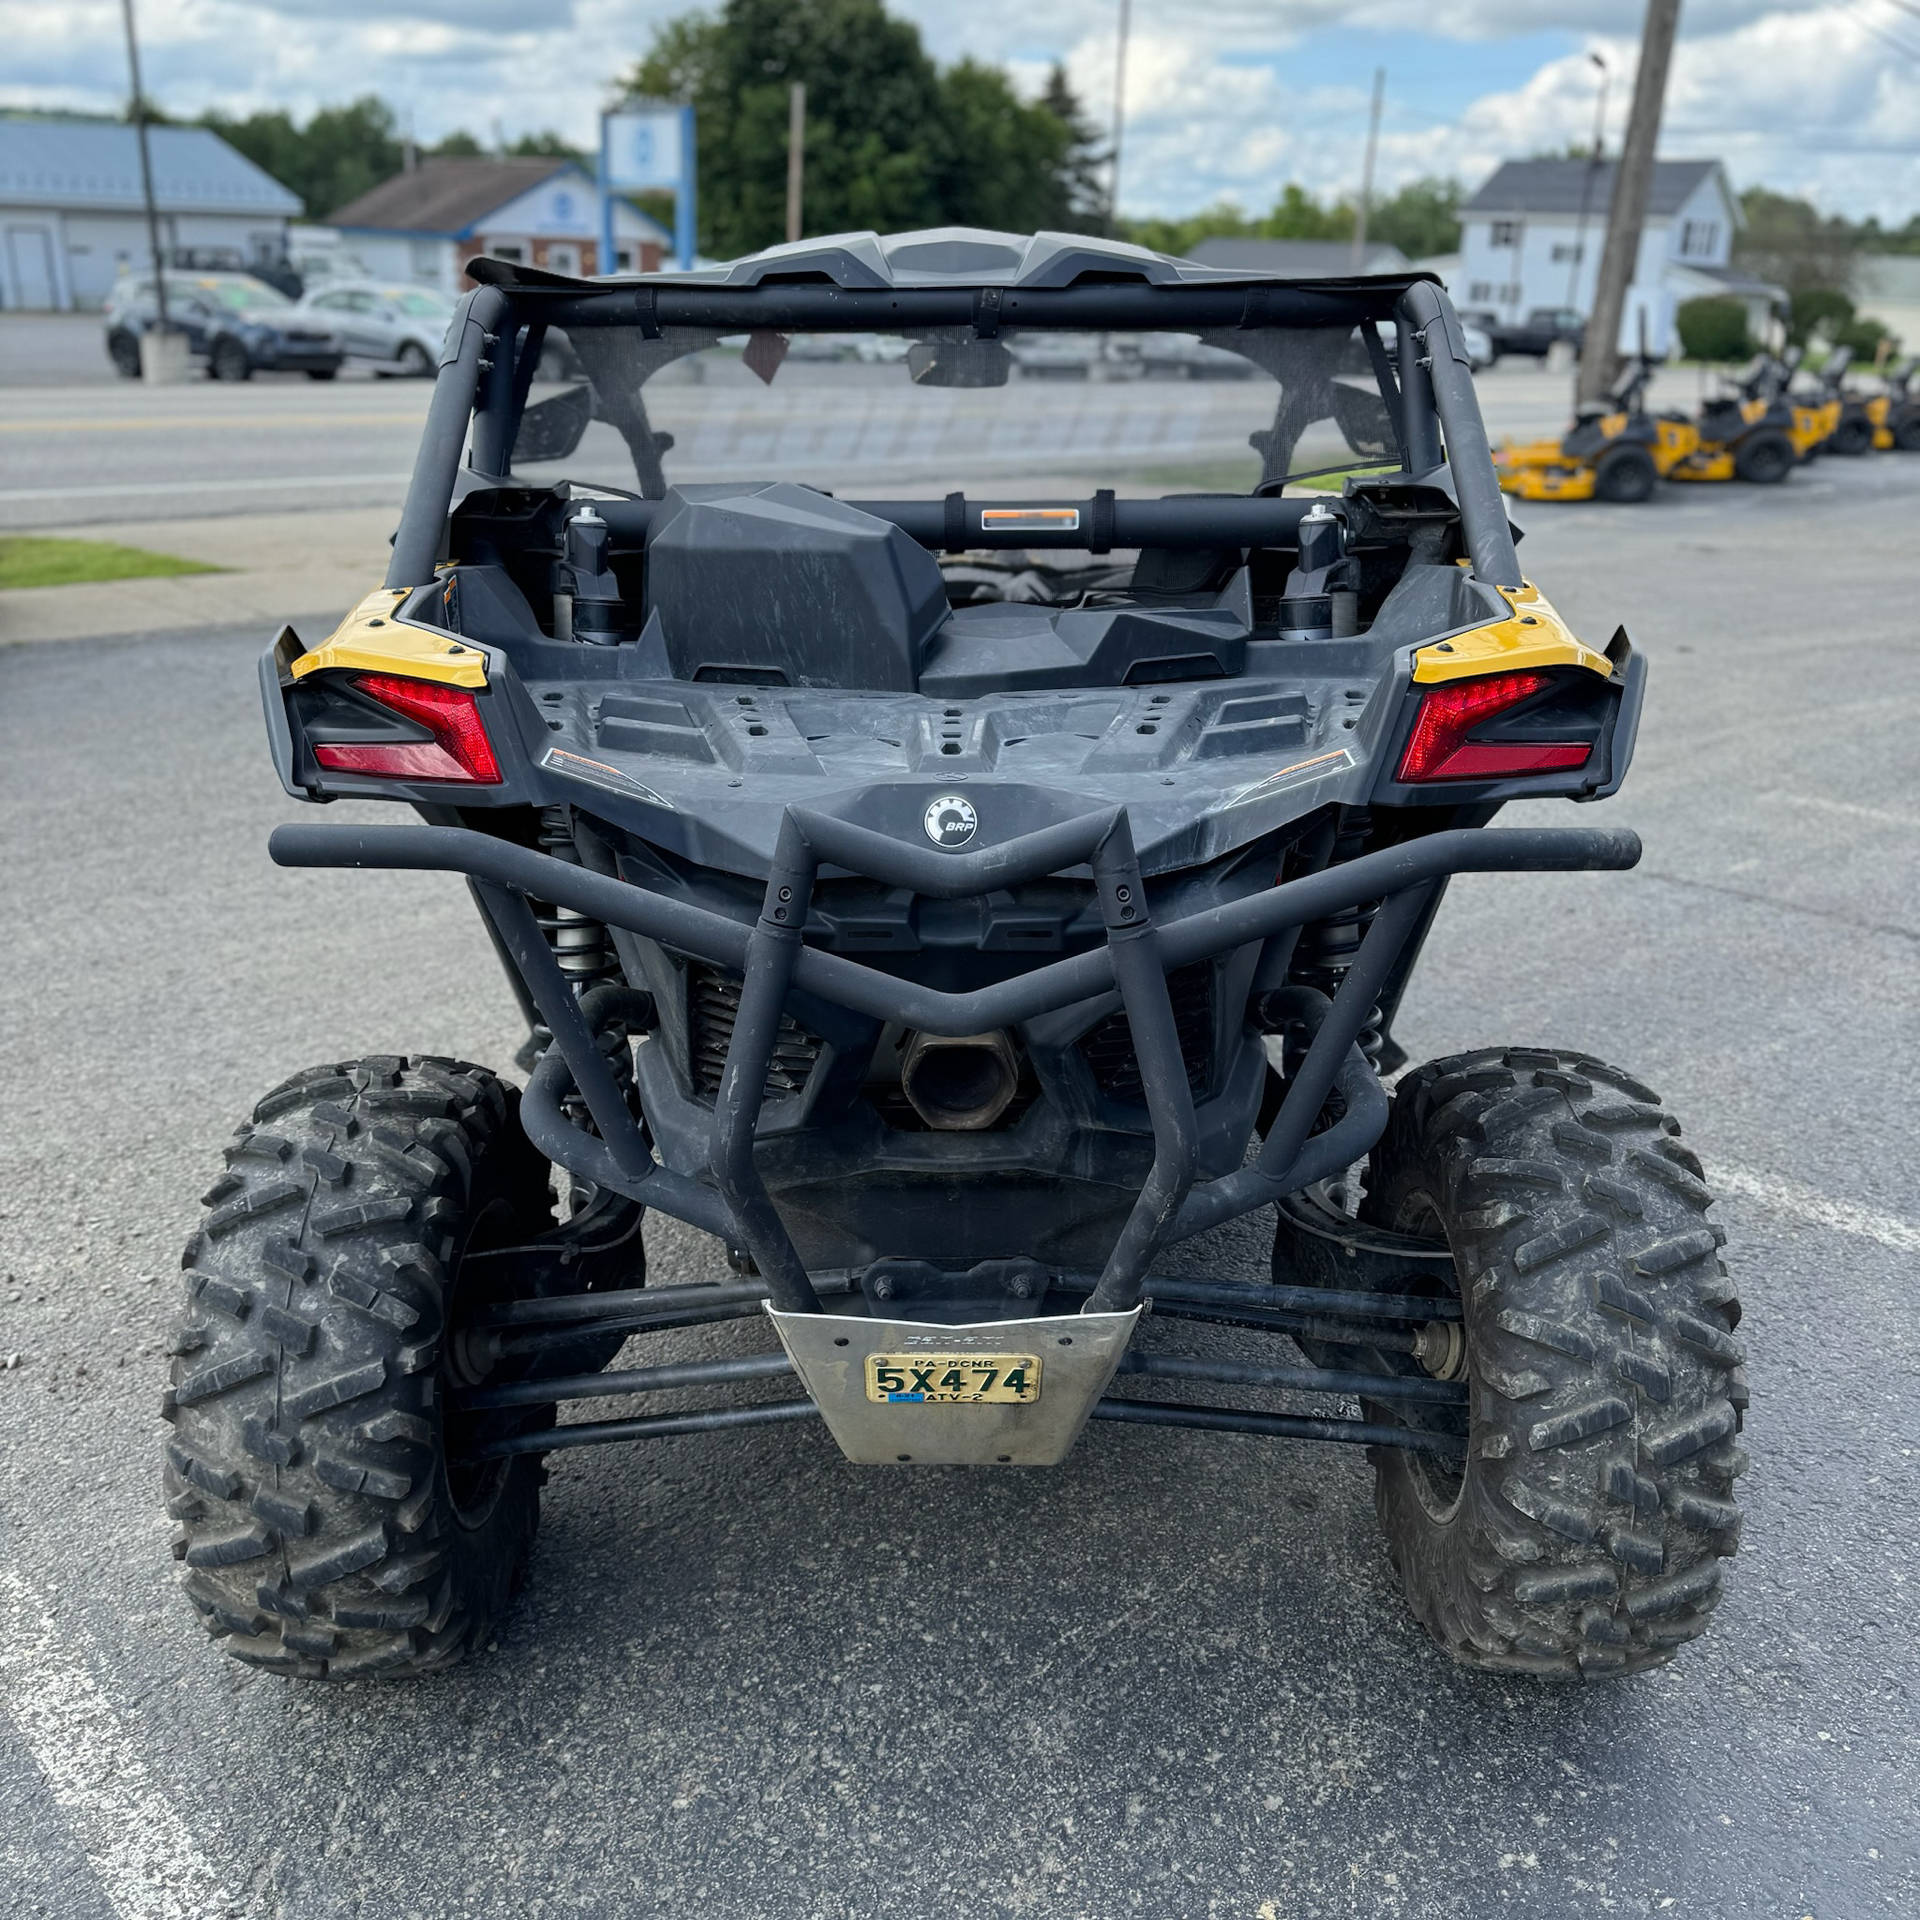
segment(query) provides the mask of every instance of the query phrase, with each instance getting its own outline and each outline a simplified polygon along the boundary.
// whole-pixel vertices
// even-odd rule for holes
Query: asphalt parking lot
[[[0,960],[0,1362],[0,1548],[0,1882],[10,1914],[63,1919],[610,1914],[859,1918],[931,1908],[1079,1916],[1679,1916],[1840,1920],[1920,1909],[1915,1272],[1920,858],[1912,549],[1920,460],[1823,464],[1778,490],[1706,489],[1653,508],[1529,510],[1525,560],[1579,629],[1601,642],[1621,620],[1653,660],[1652,692],[1633,778],[1596,819],[1638,828],[1648,854],[1632,875],[1470,879],[1449,899],[1399,1030],[1416,1059],[1495,1039],[1590,1046],[1662,1089],[1721,1189],[1753,1380],[1747,1534],[1712,1633],[1655,1676],[1579,1691],[1480,1679],[1446,1666],[1406,1615],[1374,1529],[1365,1460],[1264,1439],[1096,1427],[1054,1473],[854,1470],[812,1428],[765,1428],[558,1461],[529,1588],[483,1656],[429,1684],[316,1691],[224,1663],[172,1589],[155,1417],[177,1255],[229,1127],[294,1067],[362,1052],[428,1050],[504,1065],[519,1040],[509,996],[456,882],[273,870],[264,836],[294,813],[265,762],[250,630],[73,642],[0,651],[0,797],[12,913]],[[650,1225],[655,1277],[698,1278],[717,1264],[697,1234]],[[742,1324],[638,1342],[628,1359],[771,1343]],[[1266,1260],[1257,1220],[1191,1259],[1252,1277]]]

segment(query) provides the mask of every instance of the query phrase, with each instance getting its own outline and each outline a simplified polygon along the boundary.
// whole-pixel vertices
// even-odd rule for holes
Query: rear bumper
[[[920,1032],[957,1037],[990,1032],[1117,991],[1141,1068],[1154,1157],[1093,1288],[1093,1310],[1128,1313],[1139,1304],[1148,1267],[1161,1249],[1336,1173],[1370,1151],[1385,1123],[1386,1099],[1358,1038],[1403,950],[1421,926],[1436,888],[1454,873],[1626,869],[1640,858],[1634,834],[1596,829],[1462,829],[1439,832],[1238,900],[1153,924],[1124,808],[1105,809],[971,853],[917,847],[806,808],[788,809],[759,921],[754,926],[471,830],[449,827],[281,826],[269,843],[278,864],[456,872],[468,876],[554,1041],[527,1085],[521,1112],[530,1137],[558,1165],[715,1234],[749,1254],[782,1313],[820,1313],[820,1301],[755,1155],[770,1058],[793,991]],[[697,1176],[662,1166],[599,1046],[595,994],[579,1001],[557,965],[528,900],[552,903],[741,974],[745,980],[715,1109],[710,1162]],[[1170,970],[1373,901],[1381,905],[1335,997],[1290,988],[1313,1038],[1255,1155],[1217,1178],[1200,1179],[1196,1121],[1166,979]],[[815,877],[824,865],[936,898],[963,899],[1090,865],[1106,922],[1104,945],[971,992],[946,993],[806,945],[800,935]],[[938,1246],[889,1250],[937,1259]],[[593,1132],[569,1116],[583,1104]]]

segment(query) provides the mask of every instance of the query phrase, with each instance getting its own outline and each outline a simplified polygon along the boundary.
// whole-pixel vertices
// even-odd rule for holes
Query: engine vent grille
[[[738,1013],[743,982],[739,974],[695,962],[689,972],[690,1053],[694,1085],[699,1096],[710,1102],[717,1098]],[[765,1093],[769,1099],[799,1093],[805,1087],[824,1042],[784,1014],[766,1076]]]
[[[1202,961],[1174,971],[1168,975],[1169,993],[1190,1088],[1197,1099],[1206,1092],[1211,1076],[1213,1041],[1213,965]],[[1123,1104],[1144,1104],[1143,1081],[1124,1010],[1115,1012],[1080,1040],[1079,1048],[1101,1094]]]

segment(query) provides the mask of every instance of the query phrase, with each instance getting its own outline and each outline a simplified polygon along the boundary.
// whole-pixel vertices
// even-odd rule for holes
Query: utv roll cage
[[[1448,877],[1462,872],[1622,870],[1640,857],[1631,832],[1459,826],[1338,862],[1247,897],[1164,920],[1151,917],[1126,807],[1104,805],[967,852],[913,844],[859,805],[787,806],[753,924],[465,826],[282,826],[271,839],[279,864],[456,872],[468,878],[529,1010],[553,1036],[524,1090],[521,1119],[538,1150],[580,1178],[710,1232],[751,1258],[752,1277],[737,1284],[530,1300],[494,1311],[502,1338],[559,1340],[587,1326],[638,1328],[728,1317],[765,1301],[784,1314],[820,1314],[823,1296],[861,1291],[861,1273],[808,1271],[756,1165],[753,1145],[790,992],[935,1036],[973,1037],[1112,994],[1130,1029],[1152,1132],[1152,1165],[1102,1270],[1042,1277],[1096,1313],[1139,1308],[1156,1258],[1167,1246],[1339,1173],[1375,1146],[1388,1102],[1361,1039],[1369,1017],[1405,968]],[[403,594],[434,582],[466,446],[474,486],[510,485],[513,450],[548,331],[628,330],[647,343],[676,328],[705,332],[901,332],[992,341],[1004,331],[1359,329],[1385,403],[1400,476],[1453,494],[1472,576],[1495,588],[1523,584],[1458,324],[1442,291],[1425,275],[1278,284],[1223,276],[1198,282],[932,287],[680,279],[601,286],[477,260],[484,284],[465,298],[450,327],[385,586]],[[1296,983],[1281,990],[1306,1046],[1252,1159],[1218,1178],[1198,1179],[1195,1112],[1167,975],[1252,942],[1282,962],[1311,923],[1361,907],[1372,919],[1332,997]],[[716,1100],[709,1163],[699,1178],[663,1164],[600,1044],[606,1024],[648,1019],[647,995],[620,984],[575,991],[529,902],[558,907],[738,974],[743,981]],[[962,900],[1078,868],[1091,870],[1105,936],[1100,945],[970,992],[944,992],[807,944],[802,934],[817,877],[855,876],[936,900]],[[1203,546],[1291,542],[1307,501],[1254,495],[1081,501],[1073,533],[985,532],[964,499],[855,502],[927,546]],[[1173,1311],[1272,1328],[1369,1326],[1459,1314],[1434,1297],[1154,1280],[1150,1290]],[[1096,1415],[1458,1452],[1457,1436],[1429,1428],[1106,1399]],[[795,1417],[814,1410],[801,1401],[703,1414],[592,1422],[497,1439],[486,1451],[504,1454]],[[785,1370],[759,1359],[529,1383],[468,1396],[476,1406],[536,1392],[546,1402]],[[1192,1377],[1455,1401],[1457,1388],[1328,1371],[1181,1363]],[[659,506],[641,496],[593,503],[619,539],[643,542]]]
[[[1386,407],[1400,467],[1409,480],[1444,472],[1452,483],[1474,576],[1492,586],[1521,585],[1515,545],[1472,385],[1471,364],[1452,306],[1431,276],[1277,283],[1226,278],[1218,283],[923,287],[695,283],[691,278],[600,287],[477,259],[473,272],[495,280],[466,296],[449,329],[386,580],[389,589],[414,588],[432,581],[471,428],[471,470],[493,485],[507,480],[516,438],[548,331],[630,330],[650,342],[672,327],[722,335],[750,332],[911,332],[995,341],[1004,331],[1167,331],[1205,334],[1283,329],[1360,329]],[[1195,544],[1202,536],[1175,502],[1127,502],[1128,534],[1151,544]],[[1375,330],[1391,324],[1396,344],[1390,355]],[[967,545],[991,544],[971,528]],[[1275,501],[1276,527],[1288,508]]]

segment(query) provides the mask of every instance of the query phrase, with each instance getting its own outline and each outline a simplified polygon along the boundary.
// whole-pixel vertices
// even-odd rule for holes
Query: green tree
[[[1057,119],[1066,130],[1067,143],[1056,173],[1059,216],[1048,223],[1066,230],[1090,231],[1102,229],[1110,220],[1108,167],[1112,156],[1099,129],[1092,122],[1068,82],[1064,65],[1055,61],[1038,104]]]
[[[880,0],[728,0],[717,14],[685,14],[663,24],[625,84],[634,95],[691,101],[696,109],[702,248],[725,258],[772,244],[784,236],[789,87],[797,80],[807,86],[804,222],[810,234],[871,228],[883,231],[951,223],[1022,229],[1066,223],[1088,172],[1091,135],[1063,78],[1037,103],[1022,102],[1001,71],[968,60],[940,73],[912,24],[889,18]]]
[[[548,130],[537,133],[523,134],[506,149],[509,154],[519,157],[550,157],[585,164],[585,154],[579,149],[569,144],[556,132]]]
[[[321,218],[402,170],[403,153],[392,110],[376,96],[369,95],[344,106],[319,109],[301,129],[283,109],[257,113],[237,120],[213,110],[202,122],[301,198],[308,216]]]
[[[1375,206],[1369,219],[1369,237],[1397,247],[1411,260],[1458,251],[1461,236],[1458,209],[1462,196],[1461,185],[1453,179],[1428,176],[1401,187],[1394,195]]]
[[[807,85],[805,213],[810,232],[911,227],[935,223],[940,105],[937,73],[911,24],[890,20],[878,0],[729,0],[718,16],[683,15],[658,30],[651,50],[628,77],[635,94],[691,100],[696,109],[701,245],[725,258],[775,243],[784,235],[788,92],[795,80]]]
[[[1022,103],[1002,70],[966,60],[939,75],[940,135],[934,183],[941,219],[954,223],[1025,232],[1068,226],[1070,199],[1066,178],[1074,132],[1069,122],[1045,106],[1038,108]]]
[[[476,137],[463,129],[455,129],[427,151],[433,158],[466,158],[485,157],[488,151]]]
[[[1824,217],[1811,203],[1763,188],[1750,188],[1740,196],[1745,224],[1735,239],[1735,255],[1741,264],[1785,289],[1791,296],[1819,289],[1845,289],[1850,285],[1857,235],[1844,219]]]
[[[1137,244],[1176,257],[1184,257],[1203,240],[1218,237],[1247,238],[1259,235],[1259,223],[1235,203],[1223,200],[1197,214],[1176,218],[1151,218],[1120,221],[1121,236]]]
[[[1788,339],[1791,344],[1806,347],[1816,332],[1824,333],[1829,339],[1840,340],[1853,325],[1855,316],[1854,304],[1847,294],[1832,286],[1803,286],[1791,292],[1788,322]]]
[[[1325,208],[1297,183],[1289,183],[1266,217],[1259,222],[1255,230],[1263,238],[1297,240],[1346,240],[1352,237],[1356,217],[1353,207],[1343,200]]]

